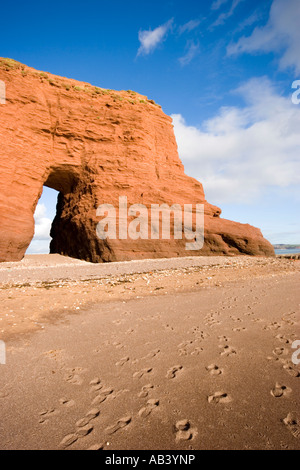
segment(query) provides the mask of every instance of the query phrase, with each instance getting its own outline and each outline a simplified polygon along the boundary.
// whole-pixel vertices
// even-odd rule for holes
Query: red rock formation
[[[34,234],[34,212],[44,185],[60,192],[56,217],[53,224],[51,251],[95,262],[144,258],[196,255],[227,254],[274,255],[273,249],[257,228],[220,219],[220,209],[206,202],[202,186],[198,181],[185,175],[183,166],[179,159],[171,118],[165,115],[159,106],[145,97],[131,91],[114,91],[97,88],[88,84],[40,72],[8,59],[0,59],[0,79],[6,83],[6,104],[0,105],[0,261],[21,260]],[[148,207],[152,204],[166,204],[205,203],[205,244],[201,251],[185,251],[185,240],[99,240],[96,235],[96,226],[100,219],[96,215],[96,208],[103,203],[109,203],[118,207],[119,195],[127,195],[129,205],[141,202]]]

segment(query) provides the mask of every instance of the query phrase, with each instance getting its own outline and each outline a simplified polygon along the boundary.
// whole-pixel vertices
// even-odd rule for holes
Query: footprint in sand
[[[286,355],[288,352],[288,350],[283,347],[278,347],[274,349],[273,352],[274,355],[279,356]]]
[[[176,365],[168,370],[167,373],[166,378],[168,379],[172,379],[176,377],[178,372],[184,368],[180,365]]]
[[[97,377],[90,382],[91,390],[90,388],[90,393],[94,393],[99,391],[103,388],[103,384],[102,384],[100,379]]]
[[[193,345],[194,344],[194,340],[189,340],[185,341],[181,343],[177,346],[180,350],[180,348],[185,348],[189,346],[189,345]]]
[[[75,425],[76,425],[77,428],[84,428],[89,425],[89,424],[93,419],[97,418],[100,414],[100,410],[96,408],[92,409],[87,413],[85,417],[77,421]]]
[[[292,434],[295,438],[300,438],[300,422],[299,417],[295,414],[297,413],[291,412],[293,413],[288,413],[287,417],[283,419],[283,423],[287,426],[288,429]]]
[[[195,356],[193,355],[198,355],[203,352],[203,348],[199,346],[195,347],[195,343],[200,342],[203,340],[201,339],[196,338],[195,340],[190,340],[183,342],[178,345],[178,350],[179,356],[185,356],[190,355]]]
[[[76,434],[79,437],[77,438],[82,438],[86,436],[92,432],[94,428],[92,425],[88,424],[89,425],[78,427]]]
[[[292,343],[292,341],[284,336],[284,335],[279,334],[279,336],[278,334],[275,338],[279,340],[281,343],[288,344]]]
[[[277,330],[283,326],[277,322],[274,322],[264,327],[265,330]]]
[[[126,335],[128,335],[133,333],[136,331],[132,328],[130,328],[123,333]]]
[[[234,328],[233,331],[234,332],[239,332],[246,331],[246,328],[245,327],[241,328],[242,327],[236,327],[238,328]]]
[[[66,436],[62,439],[62,440],[59,445],[60,448],[65,449],[73,444],[78,440],[78,436],[75,434],[70,434]]]
[[[155,349],[157,350],[154,350],[150,352],[143,358],[141,359],[147,359],[155,357],[160,353],[160,349]]]
[[[155,399],[151,399],[147,401],[146,406],[140,409],[138,413],[140,417],[144,418],[150,415],[153,410],[157,407],[159,406],[159,400]]]
[[[222,404],[230,403],[232,400],[231,396],[224,392],[216,392],[212,395],[208,396],[208,402],[210,403],[217,404],[221,403]]]
[[[83,383],[83,379],[78,375],[71,374],[67,376],[66,376],[65,380],[69,383],[73,384],[74,385],[82,385]]]
[[[113,342],[112,345],[116,347],[116,349],[123,349],[124,347],[125,346],[121,343],[116,341],[117,342]]]
[[[105,443],[100,443],[102,444],[95,444],[91,446],[86,450],[90,451],[99,451],[104,449]]]
[[[182,441],[180,440],[186,441],[194,439],[197,433],[197,429],[196,428],[192,428],[190,422],[186,419],[178,421],[175,425],[176,439],[178,441]]]
[[[214,376],[221,375],[223,373],[223,369],[221,369],[215,364],[211,364],[206,367],[206,370],[209,371],[210,375]]]
[[[70,400],[66,398],[61,398],[59,401],[60,404],[68,408],[73,406],[75,405],[75,401],[74,400]]]
[[[83,428],[87,426],[89,424],[90,420],[89,418],[85,417],[80,419],[76,422],[76,426],[79,428]]]
[[[92,379],[89,385],[94,386],[96,386],[100,384],[101,382],[100,378],[98,377],[94,377],[96,378]]]
[[[192,329],[188,331],[188,334],[192,334],[196,336],[197,341],[205,340],[208,336],[208,334],[207,334],[197,326],[198,327],[193,327]]]
[[[150,390],[154,388],[155,387],[151,384],[146,384],[148,385],[143,386],[141,391],[138,395],[139,398],[144,398],[148,397],[149,393]]]
[[[146,374],[150,373],[153,369],[151,368],[145,368],[141,370],[136,372],[133,374],[133,378],[137,378],[139,379],[141,378]]]
[[[218,340],[222,342],[226,342],[230,341],[230,338],[227,337],[223,335],[224,336],[218,336]]]
[[[222,322],[215,320],[213,317],[206,322],[208,323],[205,323],[205,327],[206,326],[212,327],[216,325],[220,325],[221,323]]]
[[[230,317],[233,322],[243,322],[241,321],[243,320],[238,317],[230,316],[232,317]]]
[[[192,340],[188,340],[179,344],[178,347],[179,348],[178,350],[179,356],[187,356],[188,354],[188,349],[190,349],[193,345],[194,341]]]
[[[105,433],[111,435],[124,428],[129,425],[132,419],[131,416],[127,416],[120,419],[114,424],[113,425],[108,427],[105,429]]]
[[[274,385],[276,386],[271,390],[271,395],[276,398],[277,398],[289,395],[290,394],[292,390],[288,387],[284,385],[280,385],[278,382]]]
[[[86,426],[86,427],[79,428],[77,432],[69,435],[65,436],[59,445],[59,447],[65,449],[75,443],[78,439],[86,436],[92,432],[94,427],[90,426]]]
[[[55,409],[48,409],[50,410],[45,410],[39,413],[40,418],[39,422],[40,424],[44,424],[44,423],[48,422],[49,418],[50,418],[55,415],[60,414],[58,413],[60,412]]]
[[[128,357],[124,357],[119,360],[115,365],[121,367],[125,364],[131,359],[127,356]]]
[[[297,369],[293,363],[289,361],[286,361],[283,366],[283,367],[287,372],[290,376],[295,377],[295,378],[300,377],[300,371],[298,370]]]
[[[83,379],[79,374],[83,373],[83,369],[78,367],[77,368],[71,369],[69,371],[69,375],[68,373],[65,377],[65,381],[74,385],[82,385],[83,383]]]
[[[190,353],[192,357],[193,356],[197,355],[197,356],[203,352],[205,350],[201,347],[196,347],[196,348]]]
[[[185,349],[179,349],[178,354],[179,352],[179,356],[187,356],[188,354],[187,350]]]
[[[77,430],[72,434],[65,436],[59,445],[59,447],[64,449],[70,446],[75,443],[79,439],[85,437],[93,432],[94,428],[90,423],[91,421],[99,416],[100,410],[96,408],[89,410],[85,417],[77,421],[75,425]]]
[[[92,402],[92,405],[98,405],[105,401],[106,400],[108,396],[112,394],[113,390],[112,388],[107,388],[105,389],[101,389],[100,393],[96,396]]]
[[[218,347],[223,348],[223,351],[219,354],[222,356],[228,356],[237,354],[237,351],[232,347],[228,345],[221,345]]]

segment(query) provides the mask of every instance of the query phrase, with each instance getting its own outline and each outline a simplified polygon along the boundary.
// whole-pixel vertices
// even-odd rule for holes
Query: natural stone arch
[[[69,165],[56,166],[51,168],[44,185],[59,192],[57,201],[56,214],[52,224],[50,235],[52,239],[50,243],[50,253],[57,253],[68,256],[93,262],[102,261],[112,261],[113,259],[108,243],[104,240],[98,240],[96,233],[96,229],[97,221],[95,216],[98,205],[97,200],[91,186],[92,179],[88,168],[86,168]]]
[[[263,237],[259,229],[219,218],[222,210],[206,201],[201,183],[185,175],[183,166],[179,158],[171,118],[165,115],[160,107],[146,97],[129,91],[118,92],[99,89],[90,85],[40,72],[11,60],[0,59],[0,79],[6,84],[6,104],[1,105],[0,120],[0,262],[21,260],[34,235],[34,212],[45,185],[59,191],[57,211],[52,228],[51,252],[56,252],[94,262],[179,256],[222,254],[232,255],[241,253],[257,255],[275,255],[272,246]],[[119,196],[126,195],[129,205],[141,203],[148,207],[152,204],[205,204],[205,243],[202,250],[191,252],[185,251],[185,240],[98,240],[96,233],[97,220],[96,212],[99,205],[105,203],[118,207]]]

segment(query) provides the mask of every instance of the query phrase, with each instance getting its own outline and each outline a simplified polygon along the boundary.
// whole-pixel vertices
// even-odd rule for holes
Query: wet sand
[[[29,258],[17,265],[0,267],[1,289],[0,339],[5,339],[7,348],[7,365],[0,365],[0,449],[158,449],[162,450],[223,449],[300,449],[300,367],[292,363],[292,342],[300,338],[299,294],[300,262],[291,260],[239,257],[186,261],[181,266],[160,260],[124,268],[120,265],[117,273],[104,271],[115,266],[96,267],[59,258],[51,260]],[[43,281],[38,278],[37,270],[43,273]]]

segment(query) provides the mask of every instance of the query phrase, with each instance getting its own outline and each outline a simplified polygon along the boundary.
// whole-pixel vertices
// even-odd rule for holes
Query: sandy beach
[[[86,449],[98,450],[145,449],[176,450],[219,449],[300,449],[300,366],[292,363],[292,342],[300,339],[299,318],[300,295],[299,291],[300,261],[276,258],[232,257],[199,257],[96,265],[54,255],[40,256],[26,256],[20,263],[1,263],[0,268],[0,339],[6,342],[6,365],[0,365],[0,449]]]

